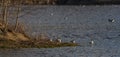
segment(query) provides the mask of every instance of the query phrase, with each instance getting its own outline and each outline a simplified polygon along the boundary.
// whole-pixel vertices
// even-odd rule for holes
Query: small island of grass
[[[14,48],[12,49],[17,48],[50,48],[61,47],[72,46],[76,46],[79,44],[73,43],[61,43],[54,41],[50,42],[52,41],[49,41],[49,39],[38,39],[40,40],[32,39],[29,38],[27,39],[24,38],[24,41],[23,38],[20,39],[19,37],[25,37],[23,35],[16,35],[16,33],[13,37],[13,34],[12,37],[18,38],[16,40],[13,38],[14,39],[10,38],[1,38],[1,34],[0,37],[0,48],[11,48],[9,49]],[[4,37],[6,37],[5,35]],[[16,36],[18,37],[14,37]],[[8,36],[7,35],[7,37],[8,37]]]
[[[66,42],[62,42],[64,43],[55,40],[53,41],[52,39],[52,41],[48,38],[43,37],[45,38],[40,37],[36,38],[32,38],[26,35],[25,32],[25,30],[24,32],[22,28],[21,30],[19,26],[19,29],[18,29],[15,31],[11,28],[8,26],[6,31],[4,33],[4,27],[3,29],[4,25],[3,23],[0,27],[1,27],[0,30],[0,48],[9,48],[7,49],[11,48],[9,49],[14,48],[12,49],[17,48],[48,48],[63,47],[72,46],[76,46],[79,44],[68,42],[70,43]]]
[[[11,40],[5,39],[3,40],[2,38],[0,41],[0,48],[5,48],[9,49],[13,48],[11,49],[20,48],[49,48],[62,47],[73,46],[77,46],[79,44],[71,43],[60,43],[47,41],[45,42],[41,42],[44,40],[37,41],[39,42],[34,41],[30,40],[32,41],[24,41],[16,42]]]

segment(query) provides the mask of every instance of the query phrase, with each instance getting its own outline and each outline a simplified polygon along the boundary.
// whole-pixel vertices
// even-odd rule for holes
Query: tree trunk
[[[19,25],[19,19],[18,21],[19,17],[20,9],[21,3],[20,5],[21,1],[19,0],[19,4],[17,6],[16,16],[17,14],[16,19],[15,29],[13,30],[17,31],[18,23]]]
[[[8,11],[9,7],[8,9],[8,2],[10,1],[6,0],[3,0],[3,21],[5,26],[3,30],[4,30],[4,33],[8,32],[7,31],[8,19],[7,21]]]

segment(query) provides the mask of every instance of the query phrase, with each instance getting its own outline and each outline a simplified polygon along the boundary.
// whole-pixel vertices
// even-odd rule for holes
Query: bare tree
[[[3,32],[5,33],[7,31],[8,19],[7,20],[8,16],[8,11],[9,7],[8,9],[9,0],[2,0],[2,4],[3,2],[2,7],[3,15],[2,13],[3,18],[2,16],[3,20],[4,26]]]
[[[18,21],[19,17],[20,10],[21,4],[21,0],[17,1],[19,2],[17,6],[16,15],[16,20],[15,29],[14,30],[16,31],[19,23],[19,19]]]

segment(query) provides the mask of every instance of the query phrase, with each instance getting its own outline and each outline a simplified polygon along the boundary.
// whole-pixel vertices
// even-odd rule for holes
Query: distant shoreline
[[[120,3],[120,1],[113,1],[115,0],[111,1],[104,1],[106,0],[101,1],[97,0],[99,1],[92,0],[88,1],[90,0],[73,0],[75,1],[69,0],[38,0],[40,1],[36,0],[24,0],[16,1],[18,0],[14,1],[10,0],[9,5],[15,5],[19,4],[24,5],[110,5],[114,4],[115,5],[119,5]],[[1,7],[3,3],[1,0],[0,3]]]

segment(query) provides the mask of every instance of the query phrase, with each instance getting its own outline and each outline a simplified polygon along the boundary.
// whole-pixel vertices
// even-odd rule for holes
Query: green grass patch
[[[79,44],[73,43],[64,43],[52,42],[45,40],[36,40],[32,41],[34,40],[26,41],[20,41],[18,42],[10,40],[4,39],[0,39],[0,48],[3,49],[10,49],[23,48],[49,48],[62,47],[72,46],[76,46]]]

